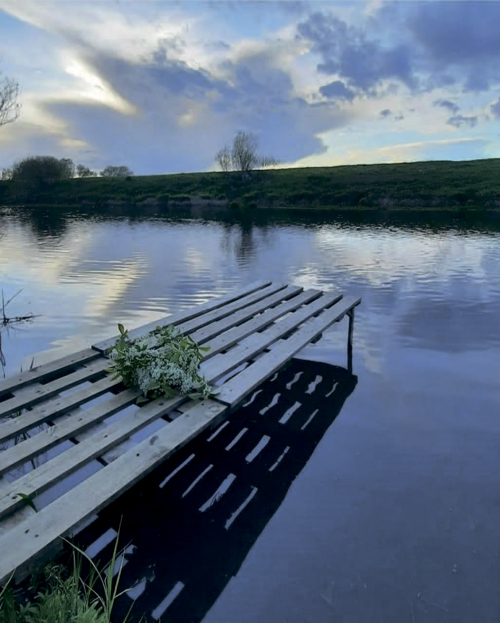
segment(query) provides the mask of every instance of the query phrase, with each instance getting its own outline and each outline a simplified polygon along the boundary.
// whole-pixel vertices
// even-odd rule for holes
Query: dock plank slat
[[[39,512],[33,515],[4,535],[0,536],[0,584],[5,583],[15,568],[18,581],[30,573],[32,566],[43,553],[59,541],[60,537],[68,534],[75,525],[92,514],[99,511],[127,490],[171,455],[208,427],[216,424],[227,410],[226,406],[208,399],[199,403],[190,410],[98,472]]]
[[[270,352],[264,355],[254,363],[223,385],[216,399],[233,408],[266,379],[278,370],[296,354],[333,324],[343,318],[345,313],[360,303],[360,299],[342,299],[339,303],[330,309],[323,311],[321,315],[304,324],[292,337],[274,346]]]
[[[206,343],[211,349],[206,355],[206,359],[213,357],[222,351],[232,346],[255,332],[260,331],[275,321],[282,316],[295,311],[304,305],[316,299],[321,296],[321,291],[315,290],[308,290],[298,295],[274,308],[270,309],[240,325],[232,328]]]
[[[15,418],[0,425],[0,443],[10,440],[47,421],[52,420],[80,406],[85,403],[98,397],[106,393],[122,384],[120,379],[113,380],[111,376],[109,376],[67,396],[62,396],[48,401],[39,406],[35,406],[32,410],[25,413],[20,417]]]
[[[134,403],[141,392],[126,390],[101,404],[86,410],[81,410],[60,422],[57,422],[53,425],[0,453],[0,476],[38,455],[51,449],[59,443],[75,436],[130,405]]]
[[[13,392],[15,390],[35,382],[40,382],[56,373],[63,373],[67,370],[91,361],[97,359],[100,355],[93,349],[89,348],[53,361],[33,368],[12,376],[0,381],[0,396]]]
[[[153,330],[158,326],[163,326],[171,324],[177,325],[184,322],[227,304],[235,300],[271,285],[272,281],[258,281],[250,284],[245,287],[199,305],[196,305],[186,310],[166,316],[150,323],[141,326],[129,331],[129,337],[134,338],[138,337]],[[116,335],[92,345],[92,348],[99,351],[105,351],[116,342],[120,335]]]
[[[52,397],[61,392],[72,388],[86,381],[90,381],[103,372],[110,365],[108,360],[101,356],[75,372],[48,383],[40,387],[38,386],[31,391],[23,390],[22,394],[0,403],[0,418],[5,417],[25,408],[31,407],[43,401]],[[7,424],[3,422],[0,426],[0,439],[2,427]]]
[[[207,339],[207,335],[213,338],[236,325],[241,323],[285,300],[293,297],[301,293],[303,289],[297,286],[288,286],[274,294],[263,299],[254,304],[237,311],[220,320],[215,321],[204,327],[195,331],[191,336],[197,343],[202,343]],[[179,328],[184,331],[184,327],[182,324]]]
[[[287,288],[286,284],[271,284],[271,285],[254,293],[245,296],[237,300],[191,320],[176,325],[179,329],[185,333],[190,333],[194,330],[199,329],[212,323],[228,317],[233,313],[243,309],[265,299],[274,294]]]
[[[193,404],[187,397],[179,396],[169,400],[158,399],[125,416],[120,420],[108,425],[80,443],[74,446],[11,483],[3,485],[0,489],[0,518],[22,506],[24,502],[17,494],[18,490],[28,495],[36,496],[94,459],[101,456],[118,444],[151,423],[170,412],[184,402],[188,401]],[[134,401],[138,393],[128,390],[107,402],[108,413],[112,414]]]
[[[335,294],[326,294],[310,303],[283,320],[261,333],[252,334],[227,353],[219,355],[201,366],[202,373],[213,379],[217,380],[260,353],[275,342],[322,310],[338,302],[342,297]]]

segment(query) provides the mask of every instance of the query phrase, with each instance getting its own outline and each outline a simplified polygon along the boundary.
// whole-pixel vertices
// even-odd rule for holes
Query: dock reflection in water
[[[201,435],[100,514],[98,520],[78,535],[78,544],[103,564],[110,560],[116,534],[119,530],[122,561],[121,589],[133,588],[118,600],[115,612],[116,620],[122,620],[134,600],[131,620],[174,622],[200,622],[240,567],[254,544],[282,503],[292,483],[305,466],[323,436],[338,415],[357,383],[357,378],[344,368],[324,363],[293,359],[288,367],[265,383],[219,427]]]

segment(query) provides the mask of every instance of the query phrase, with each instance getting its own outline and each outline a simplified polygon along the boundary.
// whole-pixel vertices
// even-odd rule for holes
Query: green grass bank
[[[469,161],[432,161],[411,163],[282,169],[253,171],[247,177],[238,172],[193,173],[130,177],[125,179],[99,178],[72,179],[59,182],[50,187],[30,191],[13,182],[0,182],[0,205],[46,205],[91,206],[104,209],[117,204],[172,207],[186,205],[212,205],[231,208],[296,208],[425,209],[500,209],[500,158]]]

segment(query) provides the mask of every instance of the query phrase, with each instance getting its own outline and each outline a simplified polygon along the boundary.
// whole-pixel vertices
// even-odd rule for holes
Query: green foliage
[[[91,558],[75,545],[70,543],[73,550],[73,562],[71,572],[60,565],[48,564],[43,573],[42,589],[38,589],[32,576],[32,590],[35,594],[24,603],[20,603],[18,591],[12,588],[9,581],[0,591],[0,623],[112,623],[112,612],[117,598],[126,591],[118,592],[123,562],[121,563],[117,575],[114,574],[118,558],[118,537],[117,535],[110,563],[104,570],[100,570]],[[84,558],[92,569],[88,578],[82,578],[82,562]],[[130,612],[122,623],[126,623]]]
[[[106,167],[101,171],[101,177],[116,178],[122,178],[131,177],[133,174],[129,167],[125,166],[114,166],[110,165]]]
[[[443,207],[456,208],[463,206],[489,207],[498,209],[500,202],[500,158],[463,162],[426,162],[374,165],[355,165],[331,167],[314,167],[291,169],[253,170],[244,177],[240,172],[216,172],[145,176],[133,176],[128,182],[123,178],[79,178],[59,180],[45,190],[40,188],[25,197],[20,195],[27,189],[26,184],[0,183],[3,205],[25,203],[72,205],[78,204],[82,195],[101,209],[105,209],[106,200],[115,198],[115,194],[125,192],[131,201],[137,202],[161,194],[168,195],[172,202],[188,202],[189,198],[215,197],[233,202],[247,204],[255,202],[277,207],[368,207],[393,206],[398,208]]]
[[[240,203],[236,201],[234,201],[230,203],[229,208],[232,209],[236,209],[240,208]]]
[[[59,160],[51,156],[31,156],[15,163],[12,168],[12,181],[17,184],[21,184],[27,188],[38,189],[54,184],[59,181],[70,178],[74,175],[74,163],[69,159],[63,159]]]
[[[27,494],[23,493],[17,493],[16,495],[20,497],[24,502],[36,512],[38,512],[33,501],[31,496]]]
[[[140,388],[142,395],[138,403],[164,396],[170,399],[179,393],[194,398],[213,396],[213,392],[206,379],[199,374],[199,365],[203,358],[203,353],[208,351],[210,347],[199,347],[190,336],[185,336],[172,325],[157,328],[145,336],[135,339],[129,339],[127,330],[119,323],[120,337],[110,350],[115,378],[120,378],[127,387]]]

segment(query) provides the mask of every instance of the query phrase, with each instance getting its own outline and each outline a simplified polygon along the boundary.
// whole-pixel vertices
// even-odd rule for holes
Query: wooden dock
[[[96,514],[202,432],[217,425],[239,406],[248,394],[281,368],[306,346],[316,340],[333,324],[348,316],[348,369],[352,371],[352,332],[355,308],[362,299],[347,299],[338,294],[267,282],[260,282],[129,332],[131,337],[137,337],[161,325],[173,324],[200,344],[211,347],[201,366],[203,375],[220,390],[213,399],[193,401],[181,396],[167,400],[161,398],[139,407],[134,404],[140,393],[127,388],[105,371],[111,365],[105,353],[117,337],[98,343],[88,349],[12,377],[0,382],[0,488],[0,585],[12,577],[19,582],[57,551],[63,537],[73,534],[94,519]],[[28,501],[33,502],[38,512],[33,511]]]

